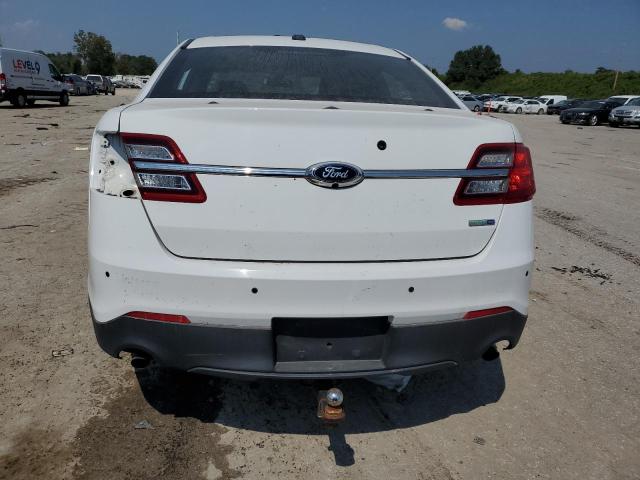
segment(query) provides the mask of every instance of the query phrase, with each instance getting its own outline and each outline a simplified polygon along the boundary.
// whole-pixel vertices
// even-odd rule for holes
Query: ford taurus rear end
[[[95,130],[91,152],[89,255],[89,294],[97,342],[113,357],[125,352],[163,366],[216,375],[288,378],[366,377],[391,372],[417,372],[477,359],[502,340],[515,347],[525,326],[533,254],[531,202],[535,189],[530,153],[512,124],[468,111],[448,89],[416,61],[401,52],[376,46],[298,37],[209,37],[187,42],[169,55],[133,104],[108,111]]]

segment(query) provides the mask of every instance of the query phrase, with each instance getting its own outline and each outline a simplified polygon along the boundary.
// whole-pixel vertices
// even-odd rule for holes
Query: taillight
[[[479,318],[487,316],[510,312],[514,310],[513,309],[504,305],[503,307],[499,307],[487,309],[471,311],[466,313],[463,317],[463,319],[472,319]]]
[[[187,316],[181,315],[158,313],[150,312],[134,311],[126,314],[125,316],[133,318],[140,319],[158,321],[170,323],[174,323],[187,324],[191,323]]]
[[[170,163],[188,164],[187,160],[175,142],[167,136],[147,134],[129,133],[121,133],[120,135],[123,141],[127,156],[142,197],[147,200],[193,203],[201,203],[206,201],[206,194],[194,173],[165,173],[160,170],[159,165]]]
[[[4,73],[0,73],[0,91],[5,90],[6,88],[6,77]]]
[[[505,175],[492,177],[480,176],[476,179],[472,176],[462,179],[454,197],[454,205],[472,205],[505,204],[524,202],[530,200],[535,194],[535,184],[530,151],[527,147],[520,143],[501,143],[497,144],[483,144],[477,148],[468,166],[468,170],[479,172],[484,169],[493,169],[504,170]]]

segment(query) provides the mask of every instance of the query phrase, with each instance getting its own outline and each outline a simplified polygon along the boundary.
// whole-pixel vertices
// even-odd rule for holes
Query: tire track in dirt
[[[614,245],[602,238],[592,229],[588,230],[582,227],[579,222],[581,221],[580,217],[574,216],[560,211],[547,208],[539,209],[535,208],[535,216],[546,222],[559,227],[573,234],[586,241],[620,257],[640,267],[640,256]]]

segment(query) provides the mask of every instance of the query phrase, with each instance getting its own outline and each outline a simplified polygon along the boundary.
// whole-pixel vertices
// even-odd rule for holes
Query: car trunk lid
[[[456,178],[367,178],[354,188],[336,189],[320,188],[300,178],[197,174],[207,198],[203,204],[144,200],[144,206],[160,240],[175,255],[202,259],[313,262],[388,261],[446,259],[472,256],[480,252],[489,241],[499,221],[502,204],[458,206],[452,201],[460,181]],[[514,134],[510,124],[460,110],[380,105],[291,101],[219,100],[189,99],[185,100],[150,99],[124,110],[121,119],[120,131],[165,135],[174,140],[190,164],[300,169],[322,162],[350,163],[364,170],[466,169],[477,145],[494,142],[514,142]]]

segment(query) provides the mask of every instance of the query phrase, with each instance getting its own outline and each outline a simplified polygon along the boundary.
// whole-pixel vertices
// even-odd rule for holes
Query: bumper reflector
[[[492,315],[513,311],[513,309],[509,307],[504,306],[500,307],[479,310],[467,312],[463,317],[463,319],[473,319],[487,316]]]
[[[125,316],[140,319],[158,321],[172,323],[188,324],[192,322],[185,316],[179,315],[158,313],[135,311],[126,314]]]

